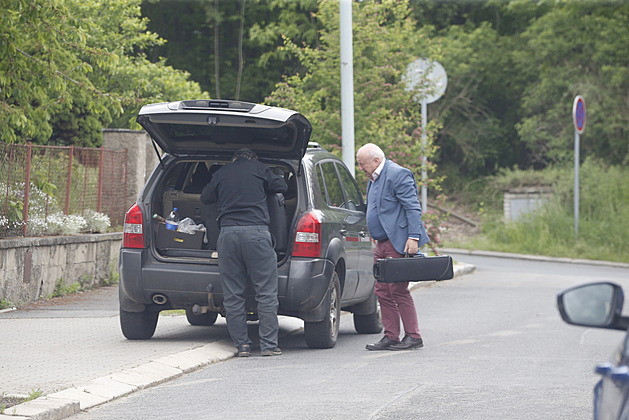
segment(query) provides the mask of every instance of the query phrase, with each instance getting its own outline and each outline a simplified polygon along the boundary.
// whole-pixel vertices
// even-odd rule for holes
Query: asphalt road
[[[623,337],[623,332],[580,328],[562,322],[556,308],[556,294],[565,288],[589,281],[610,280],[629,288],[629,269],[587,265],[459,255],[457,259],[476,265],[474,273],[439,283],[427,283],[414,291],[425,346],[422,350],[370,352],[364,349],[365,344],[379,339],[380,335],[359,335],[354,332],[351,315],[342,316],[341,336],[335,349],[311,350],[306,348],[300,332],[279,340],[284,353],[281,357],[233,359],[212,365],[163,384],[146,389],[71,417],[78,420],[215,418],[228,419],[514,419],[591,419],[592,388],[597,380],[592,367],[608,358]]]

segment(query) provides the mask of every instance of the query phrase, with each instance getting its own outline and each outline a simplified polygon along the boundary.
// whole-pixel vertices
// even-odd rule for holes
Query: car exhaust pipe
[[[165,295],[161,294],[154,294],[152,298],[153,302],[159,305],[163,305],[167,303],[168,299]]]

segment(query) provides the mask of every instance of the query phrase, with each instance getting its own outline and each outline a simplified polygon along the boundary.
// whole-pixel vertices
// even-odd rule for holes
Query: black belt
[[[377,239],[375,240],[379,243],[384,243],[389,241],[389,239],[387,238],[383,238],[385,239]]]
[[[237,225],[230,225],[228,226],[223,226],[221,227],[221,231],[225,232],[240,231],[249,231],[253,230],[260,231],[269,231],[269,227],[265,225],[247,225],[243,226]]]

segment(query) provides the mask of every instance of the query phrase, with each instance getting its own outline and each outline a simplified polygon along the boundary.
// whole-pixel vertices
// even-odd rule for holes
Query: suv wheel
[[[353,316],[355,330],[360,334],[373,334],[380,333],[383,328],[380,310],[376,301],[372,304],[376,308],[374,312],[370,314],[358,314],[354,313]],[[368,300],[377,300],[375,293],[372,292],[372,294]]]
[[[332,281],[332,286],[328,293],[327,297],[329,305],[329,310],[328,315],[323,321],[317,322],[305,322],[304,327],[305,340],[309,348],[331,348],[335,346],[339,331],[340,313],[340,284],[338,274],[334,270]]]
[[[123,335],[128,339],[133,340],[143,340],[151,338],[155,331],[158,319],[159,312],[147,308],[142,312],[128,312],[120,309],[120,322]]]
[[[186,308],[185,311],[187,320],[190,325],[197,326],[209,326],[214,325],[216,321],[218,316],[218,312],[211,312],[211,311],[198,315],[196,315],[193,313],[191,308]]]

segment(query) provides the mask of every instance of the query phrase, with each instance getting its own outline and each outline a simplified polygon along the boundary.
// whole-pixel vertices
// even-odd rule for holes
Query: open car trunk
[[[207,205],[200,201],[202,189],[208,184],[212,176],[220,167],[229,162],[214,159],[202,160],[181,159],[164,172],[150,204],[151,217],[155,213],[165,218],[176,207],[180,222],[188,217],[196,225],[203,225],[206,231],[196,231],[189,233],[167,230],[164,224],[155,219],[151,220],[151,233],[154,237],[155,250],[161,257],[172,257],[218,259],[217,242],[220,229],[218,223],[218,204]],[[297,203],[297,188],[295,175],[292,168],[280,162],[274,163],[265,162],[274,173],[284,178],[288,186],[287,193],[269,195],[267,199],[271,221],[270,230],[274,240],[275,248],[279,262],[285,257],[289,241],[288,235],[290,225],[294,216]]]

